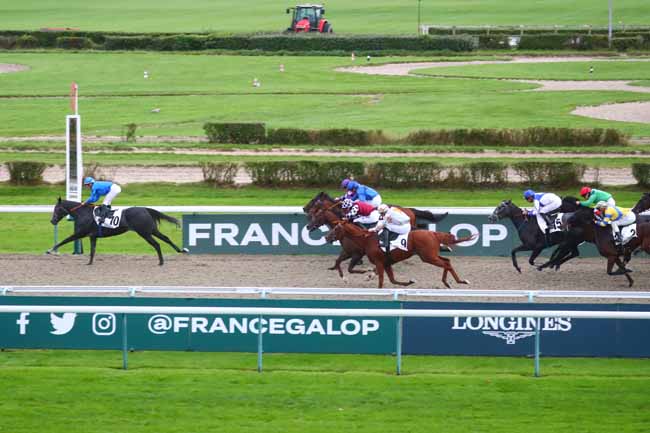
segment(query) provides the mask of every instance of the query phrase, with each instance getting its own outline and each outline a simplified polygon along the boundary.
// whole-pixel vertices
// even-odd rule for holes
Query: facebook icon
[[[26,313],[22,312],[24,313],[20,313],[20,316],[16,323],[19,327],[19,334],[21,335],[25,335],[26,333],[26,326],[31,322],[26,318],[28,317],[30,313]]]

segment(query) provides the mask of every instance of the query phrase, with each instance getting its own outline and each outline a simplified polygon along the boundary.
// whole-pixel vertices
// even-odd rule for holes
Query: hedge
[[[264,143],[266,139],[265,125],[262,123],[204,123],[204,129],[208,138],[211,143],[224,143],[251,144]]]
[[[220,163],[202,162],[200,165],[202,169],[203,177],[205,182],[214,186],[227,186],[234,185],[236,176],[240,166],[236,163]]]
[[[43,173],[48,164],[32,161],[11,161],[6,163],[10,176],[9,183],[17,185],[31,185],[38,184],[43,182]]]
[[[93,48],[94,44],[89,38],[83,37],[75,37],[61,36],[56,39],[56,47],[66,49],[86,49]]]
[[[540,185],[556,187],[565,187],[579,185],[586,169],[586,165],[569,162],[552,162],[526,161],[513,164],[512,167],[517,174],[522,177],[523,183],[530,185]]]
[[[650,163],[632,163],[632,173],[637,182],[638,186],[646,187],[650,186]]]
[[[527,185],[561,187],[578,185],[585,170],[585,166],[568,162],[527,162],[517,163],[510,167],[501,162],[476,162],[453,166],[446,166],[434,161],[418,161],[408,162],[396,161],[369,163],[353,162],[281,161],[245,163],[245,168],[251,177],[254,185],[266,187],[293,186],[310,186],[315,187],[338,186],[341,179],[351,176],[363,183],[383,188],[398,188],[457,187],[462,188],[499,187],[508,184],[508,169],[512,169],[522,177],[522,183]]]

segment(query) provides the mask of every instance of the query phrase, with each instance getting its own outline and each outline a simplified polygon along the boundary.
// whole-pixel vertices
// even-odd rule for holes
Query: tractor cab
[[[286,31],[295,33],[306,32],[332,33],[332,28],[328,21],[323,18],[325,10],[323,5],[314,5],[308,4],[306,5],[298,5],[294,7],[285,9],[287,14],[288,14],[293,12],[291,25]]]

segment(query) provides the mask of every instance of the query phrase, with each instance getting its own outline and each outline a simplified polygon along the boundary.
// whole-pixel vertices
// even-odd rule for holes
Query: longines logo
[[[508,344],[513,345],[518,340],[535,335],[536,324],[538,319],[534,318],[515,318],[493,317],[454,317],[452,330],[461,330],[480,331],[484,334],[502,339]],[[570,318],[543,318],[541,321],[541,331],[567,332],[571,330],[572,324]]]

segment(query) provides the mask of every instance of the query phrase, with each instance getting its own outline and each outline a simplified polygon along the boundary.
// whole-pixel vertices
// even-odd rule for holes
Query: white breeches
[[[382,203],[382,199],[380,195],[378,194],[370,201],[370,205],[371,203],[375,209],[376,208]]]
[[[374,224],[378,222],[379,220],[379,214],[375,209],[374,211],[369,214],[371,215],[365,216],[361,216],[357,217],[354,221],[358,223],[365,224]]]
[[[636,221],[636,216],[633,212],[629,212],[628,214],[624,216],[619,220],[611,223],[612,231],[613,234],[616,234],[620,232],[620,227],[623,227],[632,224]]]
[[[397,225],[399,224],[386,223],[385,226],[389,231],[400,234],[404,234],[408,233],[411,229],[411,225],[409,224],[405,224]]]
[[[121,192],[121,188],[118,184],[113,184],[110,189],[110,190],[106,195],[103,201],[103,204],[106,205],[110,206],[112,202],[112,200]]]
[[[540,203],[540,208],[539,208],[537,213],[542,214],[546,214],[555,210],[556,210],[561,207],[562,203],[561,199],[559,197],[555,199],[554,199],[550,202],[542,206]]]
[[[610,197],[607,201],[609,207],[615,207],[616,205],[615,201],[613,197]]]

